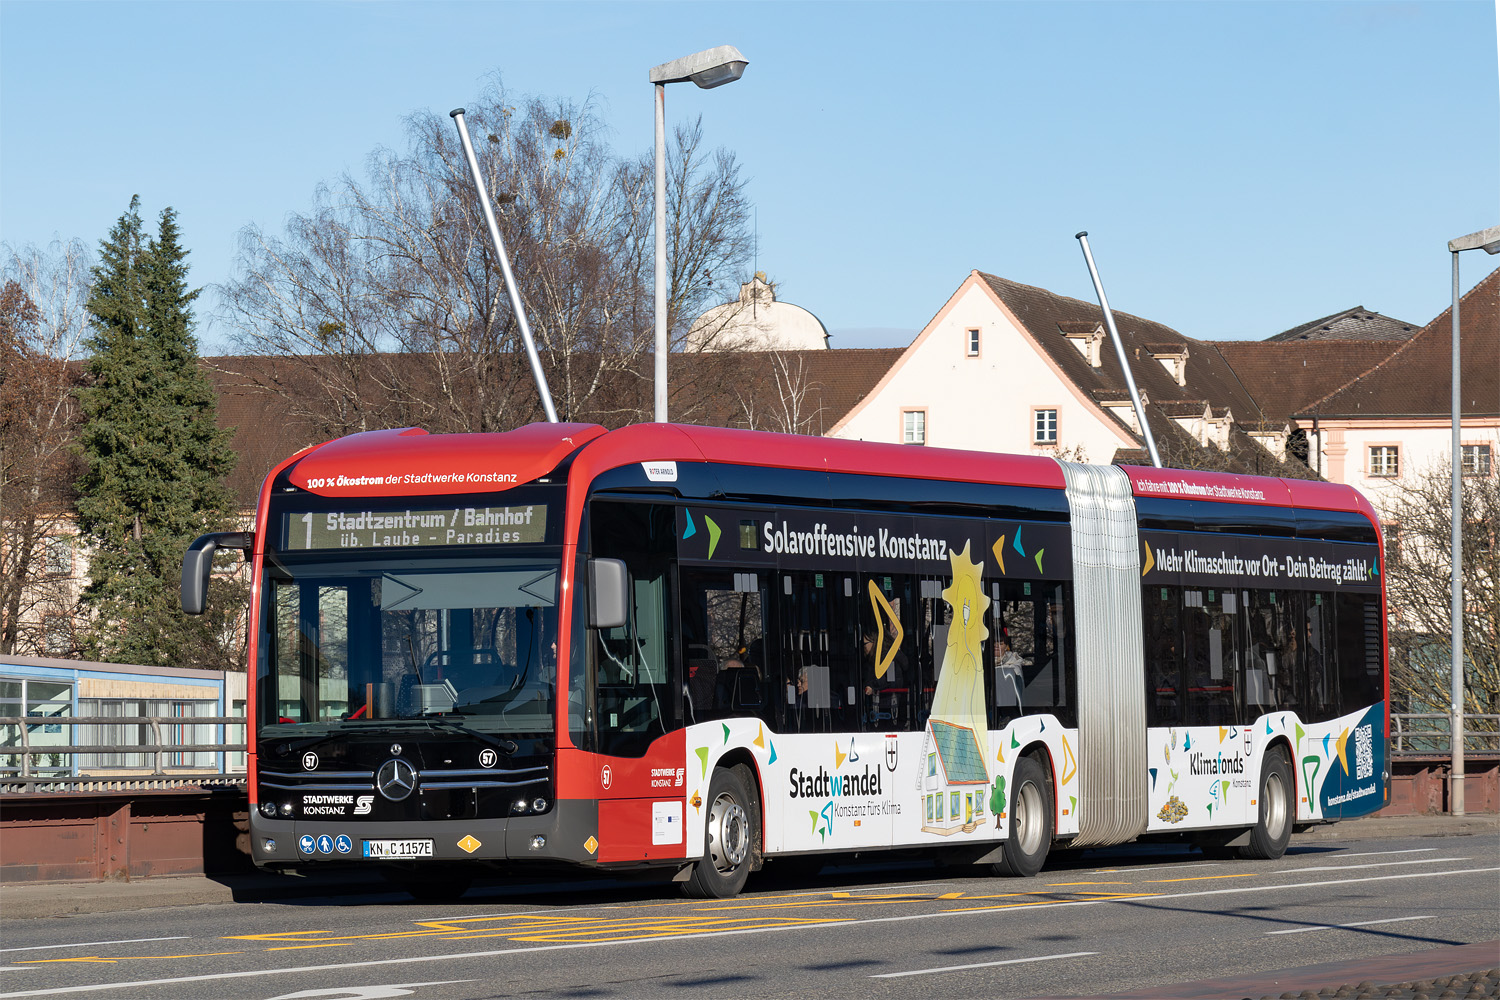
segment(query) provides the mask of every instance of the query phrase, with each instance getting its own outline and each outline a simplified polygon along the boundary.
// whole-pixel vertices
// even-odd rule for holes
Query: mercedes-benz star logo
[[[382,795],[391,801],[401,801],[410,795],[415,788],[417,781],[417,773],[411,764],[403,759],[395,758],[383,763],[375,775],[376,786]]]

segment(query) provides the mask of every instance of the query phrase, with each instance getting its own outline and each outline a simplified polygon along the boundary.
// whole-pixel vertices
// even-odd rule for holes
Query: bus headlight
[[[542,813],[546,811],[548,804],[547,800],[544,798],[536,798],[531,805],[532,811],[536,813]]]
[[[542,835],[536,835],[530,840],[529,849],[533,851],[538,851],[543,849],[546,844],[546,837]]]
[[[268,854],[274,854],[278,848],[275,840],[271,838],[265,838],[263,842],[263,849]]]
[[[264,817],[274,819],[277,814],[277,808],[275,802],[266,800],[259,803],[259,810]]]
[[[282,803],[280,807],[280,813],[283,818],[289,818],[293,815],[294,807],[292,802],[289,800]]]
[[[511,812],[516,815],[524,814],[529,810],[529,805],[525,799],[517,799],[512,803]]]

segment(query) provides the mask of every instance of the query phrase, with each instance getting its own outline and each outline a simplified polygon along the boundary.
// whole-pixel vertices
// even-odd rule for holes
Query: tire
[[[741,768],[716,769],[710,783],[706,814],[704,854],[694,865],[692,873],[682,885],[684,894],[693,898],[731,898],[742,890],[752,869],[759,848],[760,828],[759,807]]]
[[[994,873],[1001,876],[1020,877],[1033,877],[1043,868],[1055,830],[1054,806],[1050,783],[1045,769],[1035,758],[1027,756],[1018,760],[1012,779],[1013,792],[1010,806],[1009,837],[1002,845],[1002,859],[992,865]]]
[[[1284,749],[1277,747],[1268,752],[1263,764],[1259,786],[1257,823],[1250,833],[1249,842],[1240,848],[1241,857],[1273,861],[1283,855],[1289,842],[1295,817],[1294,793],[1291,766]]]

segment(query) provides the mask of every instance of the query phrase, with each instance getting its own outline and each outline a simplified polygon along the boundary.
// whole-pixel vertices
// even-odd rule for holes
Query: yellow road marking
[[[326,942],[310,944],[281,946],[265,949],[268,951],[292,950],[333,947],[348,946],[353,942]]]
[[[174,955],[122,956],[115,957],[81,956],[68,958],[33,960],[16,960],[17,964],[78,963],[110,964],[123,961],[146,960],[163,960],[221,956],[239,954],[244,952],[232,951],[234,952],[209,953],[185,955]]]
[[[1049,888],[1063,888],[1073,886],[1100,885],[1128,885],[1133,883],[1126,881],[1090,881],[1086,882],[1052,883],[1047,884]]]
[[[1255,877],[1256,873],[1242,873],[1240,874],[1223,874],[1217,875],[1168,879],[1146,880],[1145,884],[1196,881],[1230,878],[1234,878]]]

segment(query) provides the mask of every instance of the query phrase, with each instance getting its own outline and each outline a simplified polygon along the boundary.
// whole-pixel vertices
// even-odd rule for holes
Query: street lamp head
[[[651,69],[649,74],[651,83],[660,84],[690,81],[703,89],[710,89],[730,83],[740,79],[748,63],[735,46],[722,45],[665,63]]]
[[[1500,226],[1495,226],[1461,237],[1449,241],[1448,248],[1451,252],[1456,253],[1473,249],[1482,249],[1487,253],[1492,255],[1500,253]]]

